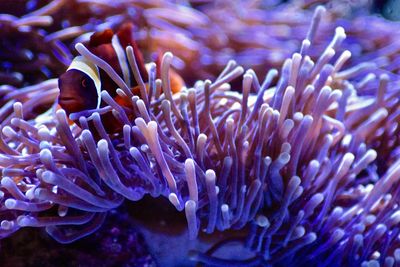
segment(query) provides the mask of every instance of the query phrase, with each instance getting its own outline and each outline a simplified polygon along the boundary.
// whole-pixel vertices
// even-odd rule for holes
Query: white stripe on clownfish
[[[78,56],[73,59],[73,60],[67,71],[72,69],[80,71],[84,73],[90,78],[92,79],[96,88],[97,96],[97,104],[96,108],[98,109],[100,107],[101,101],[101,82],[99,70],[97,66],[82,56]]]

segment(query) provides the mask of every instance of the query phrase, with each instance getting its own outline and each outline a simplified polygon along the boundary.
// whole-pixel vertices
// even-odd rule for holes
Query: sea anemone
[[[187,81],[193,83],[199,79],[215,79],[226,63],[231,59],[246,68],[251,68],[260,76],[264,76],[269,68],[280,68],[284,60],[296,52],[307,32],[312,9],[317,3],[324,3],[330,10],[318,19],[324,22],[320,25],[321,29],[314,39],[313,48],[308,55],[315,61],[324,49],[332,31],[339,26],[344,27],[351,41],[343,45],[343,49],[349,49],[357,63],[370,61],[373,57],[378,65],[390,70],[396,71],[396,44],[395,37],[399,27],[394,23],[388,23],[384,19],[365,15],[348,19],[349,10],[338,12],[338,8],[348,7],[361,12],[367,8],[357,9],[364,1],[355,2],[347,1],[295,1],[279,4],[260,1],[238,1],[233,5],[228,1],[190,1],[186,6],[165,1],[122,0],[112,4],[102,1],[80,0],[34,1],[21,1],[11,4],[9,0],[5,0],[0,5],[0,9],[8,13],[1,16],[7,21],[12,21],[15,25],[19,23],[34,23],[33,27],[21,27],[23,33],[28,29],[42,38],[25,44],[40,45],[48,60],[40,70],[47,75],[27,75],[30,79],[35,78],[37,83],[47,78],[54,78],[59,76],[71,62],[75,54],[74,45],[79,42],[85,43],[93,32],[110,28],[114,30],[127,21],[133,23],[135,39],[149,61],[155,60],[157,56],[167,51],[174,52],[174,67],[178,68]],[[33,38],[34,34],[27,34],[10,42],[15,43],[27,38]],[[33,56],[44,56],[32,49]],[[11,74],[10,63],[5,71]],[[18,83],[18,87],[31,83]],[[16,84],[5,79],[6,84]],[[24,9],[27,14],[22,15]]]
[[[154,232],[145,219],[137,222],[160,266],[190,265],[198,262],[213,266],[309,266],[317,264],[321,266],[368,266],[400,264],[399,231],[400,213],[398,209],[400,168],[398,130],[400,93],[396,79],[386,65],[370,64],[377,54],[364,55],[366,62],[351,61],[351,51],[341,49],[346,46],[344,27],[335,27],[331,40],[317,57],[319,24],[325,10],[319,6],[295,54],[284,59],[280,71],[270,67],[261,81],[253,69],[245,69],[232,59],[214,80],[198,80],[193,86],[181,88],[177,93],[172,91],[170,77],[173,53],[165,52],[160,63],[148,63],[148,81],[142,77],[133,47],[120,47],[124,75],[120,75],[104,60],[79,42],[75,47],[80,56],[114,81],[116,95],[124,101],[119,102],[106,91],[100,93],[102,105],[93,109],[68,114],[57,106],[58,87],[55,79],[19,89],[8,87],[6,102],[1,110],[0,163],[1,170],[0,237],[6,237],[24,227],[45,228],[47,233],[60,243],[71,243],[98,230],[111,210],[115,210],[126,200],[137,202],[138,207],[156,212],[173,207],[176,211],[169,214],[178,218],[174,226],[186,230],[180,237],[181,247],[174,249],[175,259],[170,257],[155,236],[172,242],[171,231],[162,220],[156,223],[162,232]],[[105,124],[104,115],[111,115],[122,128],[111,133]],[[138,84],[140,93],[134,94],[130,88]],[[380,51],[387,59],[393,54]],[[241,80],[241,86],[232,81]],[[41,109],[52,105],[46,112]]]

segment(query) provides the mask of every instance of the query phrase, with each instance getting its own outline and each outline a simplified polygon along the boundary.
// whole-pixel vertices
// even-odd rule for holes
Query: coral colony
[[[361,17],[351,20],[312,4],[287,3],[276,7],[255,6],[257,1],[232,7],[228,2],[194,1],[192,7],[161,2],[121,1],[114,5],[101,1],[55,1],[46,4],[31,1],[22,15],[8,5],[10,14],[0,14],[1,40],[0,157],[1,180],[0,195],[0,238],[13,238],[13,233],[24,227],[42,228],[60,244],[72,243],[99,230],[111,211],[130,201],[145,210],[157,213],[165,209],[175,209],[166,217],[177,216],[176,228],[182,228],[183,234],[179,234],[181,246],[162,247],[161,242],[174,241],[173,229],[165,228],[160,232],[151,232],[150,222],[142,219],[135,225],[144,235],[155,262],[162,266],[265,266],[400,266],[400,208],[399,91],[397,26],[378,18]],[[142,199],[154,199],[154,207]],[[164,249],[175,257],[159,253]],[[67,13],[74,8],[81,11]]]

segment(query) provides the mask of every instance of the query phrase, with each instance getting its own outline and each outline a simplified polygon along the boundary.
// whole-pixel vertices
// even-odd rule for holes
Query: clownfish
[[[103,104],[101,100],[101,91],[106,90],[120,105],[127,105],[116,92],[118,86],[104,71],[82,56],[77,56],[73,60],[66,72],[59,77],[58,84],[60,91],[58,98],[58,105],[65,110],[68,115],[72,113],[93,109],[98,109]],[[90,52],[107,62],[126,83],[131,86],[132,93],[140,97],[140,91],[139,86],[133,76],[129,67],[124,52],[125,48],[129,46],[133,48],[134,53],[141,77],[146,84],[146,88],[148,88],[148,75],[142,54],[132,36],[132,24],[123,24],[116,34],[110,29],[92,34],[87,46]],[[110,112],[101,116],[104,125],[108,133],[113,133],[120,129],[123,125],[115,125],[118,123]],[[173,93],[177,93],[184,85],[183,79],[175,72],[171,69],[170,76],[171,88]],[[157,64],[156,75],[158,79],[160,76],[160,64]],[[73,122],[79,125],[78,121]]]

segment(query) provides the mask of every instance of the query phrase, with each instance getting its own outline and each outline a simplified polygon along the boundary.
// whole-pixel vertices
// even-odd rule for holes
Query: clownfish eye
[[[87,79],[86,78],[82,78],[81,83],[82,87],[86,88],[87,86]]]

